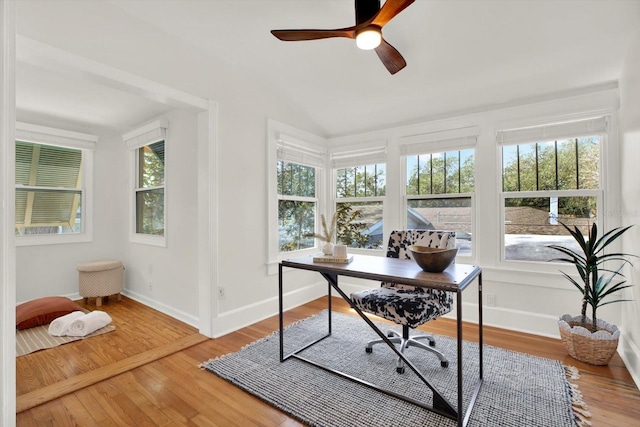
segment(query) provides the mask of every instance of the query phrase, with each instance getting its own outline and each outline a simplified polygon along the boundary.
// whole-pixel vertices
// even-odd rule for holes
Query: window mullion
[[[574,141],[575,147],[575,156],[576,176],[576,188],[580,190],[579,170],[579,153],[578,140],[576,137]]]

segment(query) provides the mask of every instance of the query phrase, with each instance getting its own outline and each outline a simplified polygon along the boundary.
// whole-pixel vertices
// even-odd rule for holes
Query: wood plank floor
[[[207,340],[182,349],[165,356],[161,352],[148,363],[127,365],[130,360],[143,357],[158,348],[165,348],[173,342],[192,339],[198,332],[191,327],[127,298],[119,302],[110,302],[100,307],[112,316],[117,329],[111,333],[24,356],[16,359],[18,402],[36,394],[47,403],[35,405],[17,414],[17,426],[276,426],[289,427],[302,425],[283,413],[198,367],[201,362],[234,351],[277,330],[278,321],[276,316],[217,339]],[[617,354],[608,366],[601,367],[584,364],[569,357],[558,340],[485,327],[485,343],[495,346],[562,361],[579,369],[582,378],[576,381],[592,414],[592,426],[640,426],[640,393]],[[327,301],[323,298],[287,312],[286,324],[303,319],[325,308]],[[97,371],[96,383],[58,397],[55,393],[48,397],[49,390],[58,390],[60,383],[77,381],[77,377],[87,378]],[[455,335],[455,321],[440,319],[420,328],[434,333],[451,336]],[[342,300],[333,298],[333,310],[354,314]],[[478,330],[473,325],[465,325],[465,338],[472,339]]]

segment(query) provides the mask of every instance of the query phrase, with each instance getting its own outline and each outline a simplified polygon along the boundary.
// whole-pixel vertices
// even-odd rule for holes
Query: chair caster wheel
[[[372,353],[373,349],[371,348],[365,348],[365,352],[368,353]]]
[[[441,367],[446,368],[449,366],[449,362],[447,361],[441,361],[440,364],[441,362]]]
[[[387,337],[392,338],[390,337],[394,337],[394,335],[392,331],[390,331],[387,333]]]
[[[429,346],[434,347],[436,344],[436,342],[432,340],[429,341]]]
[[[400,374],[404,374],[405,372],[405,368],[403,367],[397,367],[396,370],[396,372]]]

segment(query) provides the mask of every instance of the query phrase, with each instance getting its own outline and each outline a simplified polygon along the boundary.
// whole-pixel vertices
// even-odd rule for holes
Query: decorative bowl
[[[430,272],[442,272],[452,263],[456,256],[458,248],[449,249],[435,248],[422,246],[412,245],[409,250],[417,264],[421,267],[423,271]]]

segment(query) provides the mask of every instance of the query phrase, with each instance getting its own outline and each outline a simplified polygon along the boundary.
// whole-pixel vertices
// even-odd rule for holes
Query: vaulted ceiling
[[[161,79],[164,73],[182,73],[184,81],[178,89],[215,100],[215,90],[206,91],[218,68],[247,77],[251,76],[306,115],[327,136],[335,136],[490,108],[575,91],[617,80],[633,33],[640,28],[640,0],[564,1],[418,0],[383,28],[384,38],[402,53],[408,65],[396,75],[389,74],[373,51],[360,51],[352,40],[342,38],[299,42],[281,42],[270,34],[271,29],[306,28],[336,28],[354,25],[353,0],[100,0],[31,0],[18,2],[18,33],[117,67],[144,70],[146,77]],[[104,88],[94,82],[78,82],[78,76],[47,73],[27,64],[19,64],[17,81],[18,109],[24,117],[60,116],[92,124],[126,129],[135,118],[163,111],[163,104]],[[147,57],[135,54],[141,49],[188,65],[188,58],[198,57],[202,66],[157,70]]]

